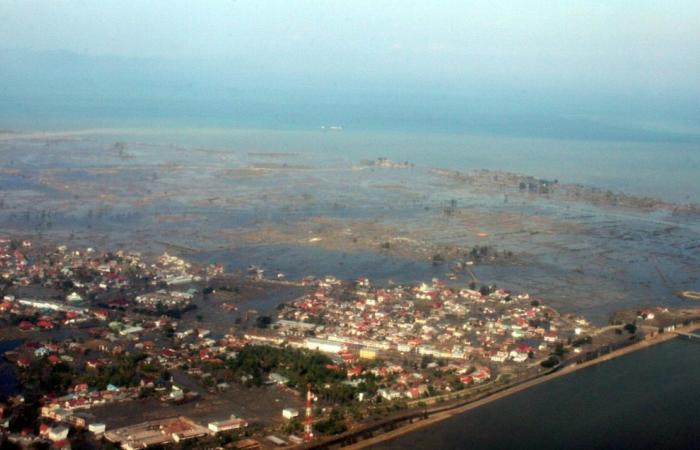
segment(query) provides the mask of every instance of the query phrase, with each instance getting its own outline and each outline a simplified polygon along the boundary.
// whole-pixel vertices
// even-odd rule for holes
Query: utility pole
[[[313,433],[312,429],[313,421],[313,413],[312,409],[313,403],[313,395],[310,382],[307,386],[307,393],[306,406],[304,428],[304,440],[308,442],[309,441],[313,440]]]

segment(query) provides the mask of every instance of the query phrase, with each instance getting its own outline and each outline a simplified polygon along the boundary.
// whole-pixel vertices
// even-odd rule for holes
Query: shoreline
[[[427,427],[431,425],[515,394],[535,386],[620,357],[652,346],[678,338],[677,332],[687,332],[697,329],[700,325],[693,324],[680,327],[671,332],[659,333],[638,342],[606,354],[592,360],[567,366],[558,371],[540,376],[536,378],[508,388],[483,398],[431,415],[427,418],[355,443],[341,448],[349,450],[356,450],[365,449]]]

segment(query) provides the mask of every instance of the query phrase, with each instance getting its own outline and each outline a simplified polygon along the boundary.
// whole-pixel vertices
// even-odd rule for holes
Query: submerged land
[[[138,140],[93,132],[49,134],[6,133],[0,141],[4,164],[0,171],[0,257],[3,299],[0,327],[8,373],[15,374],[3,393],[3,425],[14,442],[37,445],[53,442],[82,448],[168,446],[246,448],[367,446],[556,377],[668,339],[697,327],[700,313],[692,299],[699,289],[700,234],[698,205],[612,191],[566,181],[566,173],[553,180],[498,170],[450,170],[384,158],[352,160],[340,155],[292,149],[215,148]],[[305,434],[307,384],[312,388],[312,437]]]

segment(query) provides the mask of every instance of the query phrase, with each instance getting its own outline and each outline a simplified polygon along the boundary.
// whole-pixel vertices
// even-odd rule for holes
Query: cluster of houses
[[[112,288],[125,288],[129,286],[131,277],[145,271],[148,267],[141,259],[140,254],[118,251],[114,253],[98,252],[92,248],[81,250],[69,250],[64,244],[52,250],[34,246],[27,240],[19,242],[11,239],[0,239],[0,276],[21,286],[37,284],[47,287],[54,287],[68,291],[65,300],[69,303],[80,303],[89,295]]]
[[[176,256],[164,253],[155,264],[150,266],[154,273],[154,283],[163,282],[167,285],[178,285],[187,284],[200,281],[204,278],[209,278],[223,274],[223,264],[212,264],[198,270],[195,270],[191,263],[183,259]]]
[[[118,387],[108,383],[106,390],[98,390],[94,388],[90,388],[87,383],[79,383],[74,386],[72,390],[73,391],[59,397],[49,397],[45,399],[42,414],[46,411],[47,417],[52,417],[53,414],[62,414],[69,413],[79,410],[85,410],[110,403],[128,401],[138,398],[140,391],[140,387]]]
[[[135,297],[134,303],[142,307],[153,310],[160,308],[172,309],[173,308],[184,308],[192,302],[196,290],[192,288],[185,291],[160,289],[156,292],[146,293]]]
[[[553,347],[571,337],[588,332],[589,325],[581,319],[564,317],[525,294],[515,295],[504,289],[455,289],[438,280],[411,286],[376,287],[365,277],[348,284],[330,276],[319,279],[303,279],[309,293],[281,307],[271,329],[235,331],[216,339],[206,328],[178,328],[179,322],[165,315],[143,314],[143,309],[179,308],[192,302],[195,292],[186,285],[223,273],[220,264],[197,269],[184,260],[166,253],[149,265],[136,253],[101,253],[91,249],[70,252],[64,245],[48,252],[37,250],[29,241],[0,240],[0,276],[18,286],[35,285],[63,292],[63,297],[46,300],[5,295],[0,304],[0,314],[23,332],[75,326],[89,331],[89,339],[38,342],[27,340],[12,358],[20,369],[30,369],[35,361],[44,360],[51,365],[66,364],[77,372],[88,374],[113,363],[116,356],[137,352],[144,355],[146,363],[164,371],[179,368],[214,392],[229,386],[219,375],[241,347],[249,344],[284,345],[328,354],[333,362],[327,368],[347,373],[346,383],[357,387],[369,376],[378,383],[375,396],[386,400],[407,399],[412,400],[452,389],[454,380],[464,385],[486,383],[502,370],[515,371],[536,364],[550,354]],[[103,390],[79,380],[69,391],[45,395],[41,412],[44,421],[54,423],[41,431],[55,442],[63,442],[63,427],[87,428],[97,434],[105,433],[104,424],[90,422],[83,410],[113,402],[134,400],[146,390],[163,390],[162,400],[182,401],[187,394],[176,386],[143,376],[138,385],[122,386],[109,385]],[[125,448],[137,448],[140,442],[172,442],[247,426],[247,422],[234,416],[202,426],[183,418],[158,425],[158,430],[133,428],[113,431],[110,438]],[[286,384],[282,376],[270,374],[271,383]],[[282,412],[288,420],[296,416],[293,410]],[[127,312],[131,305],[141,308],[138,314]],[[115,292],[128,292],[127,297],[114,297]],[[143,433],[142,439],[133,439],[134,434]],[[370,395],[361,392],[359,401]],[[430,374],[450,374],[441,378]]]
[[[107,311],[97,309],[93,310],[80,307],[76,307],[57,301],[26,298],[17,298],[13,295],[4,295],[0,303],[0,314],[15,320],[15,324],[19,330],[25,332],[39,330],[48,331],[64,326],[75,326],[93,319],[102,320],[107,319]]]
[[[189,290],[162,290],[152,293],[148,292],[147,285],[164,287],[188,284],[223,273],[223,265],[217,264],[201,267],[194,267],[189,262],[166,253],[150,264],[143,259],[140,253],[123,251],[109,252],[99,252],[92,248],[71,251],[64,245],[51,249],[33,245],[29,240],[20,241],[0,238],[0,277],[15,286],[35,286],[64,292],[62,298],[54,298],[41,308],[49,309],[80,310],[80,306],[95,299],[102,300],[111,307],[127,307],[133,299],[115,298],[113,292],[144,291],[142,295],[136,295],[136,303],[154,307],[160,302],[165,306],[187,303],[192,299],[193,292]],[[0,310],[9,306],[4,300]]]
[[[566,318],[525,294],[515,295],[504,289],[475,290],[450,288],[438,280],[409,287],[373,288],[368,278],[361,278],[352,284],[344,284],[331,277],[318,281],[316,290],[285,306],[280,312],[273,334],[249,333],[246,337],[261,343],[284,343],[339,356],[343,362],[350,364],[357,360],[403,361],[427,358],[445,360],[464,384],[481,383],[491,378],[493,372],[505,367],[511,372],[535,364],[548,355],[556,344],[578,334],[584,333],[590,325],[582,318]],[[379,394],[389,399],[399,395],[414,398],[416,386],[405,382],[400,390],[385,390]],[[348,370],[348,375],[360,375],[362,367],[355,365]]]

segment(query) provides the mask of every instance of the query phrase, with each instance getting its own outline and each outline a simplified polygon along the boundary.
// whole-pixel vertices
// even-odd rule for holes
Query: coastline
[[[433,424],[461,414],[541,384],[620,357],[661,343],[669,341],[678,337],[677,332],[689,332],[699,328],[699,324],[691,324],[686,326],[678,327],[675,331],[655,334],[631,345],[615,350],[592,360],[567,366],[558,371],[541,376],[505,389],[483,398],[431,415],[427,418],[352,444],[341,448],[351,450],[361,450],[388,441],[429,426]]]

